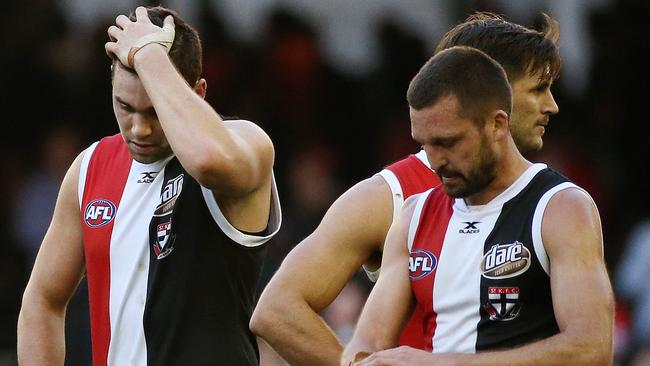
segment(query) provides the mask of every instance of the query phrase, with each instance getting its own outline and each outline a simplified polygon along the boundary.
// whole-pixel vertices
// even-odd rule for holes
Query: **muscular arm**
[[[266,340],[283,358],[293,365],[332,365],[339,363],[342,347],[340,342],[317,313],[330,304],[366,260],[374,253],[381,250],[385,236],[392,220],[392,200],[390,188],[381,177],[375,176],[357,184],[337,199],[328,211],[317,229],[292,250],[263,292],[251,321],[251,330]]]
[[[340,363],[346,366],[360,352],[370,353],[396,346],[401,331],[407,321],[413,306],[413,296],[410,285],[408,268],[409,256],[407,245],[407,237],[412,214],[419,195],[415,195],[406,201],[397,220],[390,229],[386,240],[382,262],[382,273],[377,283],[373,289],[363,310],[353,337],[344,350]]]
[[[429,365],[517,365],[521,366],[546,365],[610,365],[612,361],[613,296],[603,257],[601,226],[597,210],[590,197],[581,190],[570,188],[559,192],[549,201],[542,222],[542,235],[544,244],[550,260],[550,273],[554,310],[560,333],[549,338],[507,351],[488,352],[472,355],[450,354],[430,354],[403,347],[376,353],[357,365],[393,365],[425,363]]]
[[[203,78],[190,86],[177,70],[163,47],[157,44],[143,46],[134,56],[134,68],[152,103],[161,126],[173,152],[187,172],[203,186],[212,190],[223,213],[231,224],[241,230],[257,232],[265,228],[269,217],[274,151],[271,140],[263,130],[252,123],[243,121],[225,122],[204,99],[207,85]],[[139,7],[135,11],[137,20],[133,22],[123,15],[117,17],[116,22],[119,27],[111,26],[108,31],[112,41],[105,46],[107,52],[118,57],[122,65],[127,64],[123,57],[142,36],[158,33],[161,29],[150,22],[145,8]],[[173,19],[170,15],[164,20],[165,28],[174,29]]]
[[[225,123],[209,104],[202,98],[201,94],[190,88],[175,68],[162,48],[157,46],[148,46],[140,50],[135,57],[135,68],[151,100],[163,129],[172,149],[185,169],[204,186],[211,189],[216,193],[231,196],[242,196],[254,191],[264,184],[269,182],[274,153],[273,146],[268,136],[257,126],[249,122],[239,122]]]
[[[18,357],[21,365],[62,365],[64,361],[64,329],[65,311],[67,304],[83,275],[84,259],[80,213],[77,191],[77,185],[81,158],[78,157],[67,172],[60,190],[51,224],[45,236],[40,249],[28,284],[25,290],[18,322]]]

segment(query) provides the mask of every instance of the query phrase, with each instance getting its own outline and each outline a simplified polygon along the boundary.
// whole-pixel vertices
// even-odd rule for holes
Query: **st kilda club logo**
[[[161,195],[161,202],[154,212],[150,225],[150,241],[154,253],[158,260],[165,258],[173,251],[176,237],[172,230],[172,216],[174,207],[182,189],[184,175],[181,174],[176,177],[167,181],[163,188]]]
[[[84,213],[84,220],[87,226],[91,228],[98,228],[106,225],[111,222],[114,218],[116,213],[116,206],[110,201],[106,199],[95,199],[87,204]]]

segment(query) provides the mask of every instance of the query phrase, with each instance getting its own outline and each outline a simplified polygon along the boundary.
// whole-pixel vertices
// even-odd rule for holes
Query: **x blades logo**
[[[482,223],[480,222],[472,222],[466,221],[468,222],[461,222],[467,226],[463,227],[465,228],[459,229],[459,233],[462,234],[472,234],[479,233],[481,229],[478,229],[476,225]]]
[[[157,175],[159,173],[154,171],[155,172],[142,172],[141,175],[142,175],[140,179],[136,182],[139,183],[152,183]]]

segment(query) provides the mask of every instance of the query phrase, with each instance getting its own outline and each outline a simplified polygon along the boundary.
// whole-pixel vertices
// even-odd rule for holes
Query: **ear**
[[[207,82],[204,78],[200,78],[197,82],[193,88],[193,89],[201,98],[205,99],[206,94],[207,90]]]
[[[498,140],[506,138],[510,135],[509,126],[509,121],[510,117],[509,114],[502,110],[497,110],[493,112],[492,117],[490,122],[494,129],[494,137]]]

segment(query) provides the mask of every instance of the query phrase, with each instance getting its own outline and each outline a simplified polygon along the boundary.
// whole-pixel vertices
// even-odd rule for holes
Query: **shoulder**
[[[384,216],[389,224],[392,219],[392,193],[389,186],[382,177],[376,175],[357,183],[341,195],[333,204],[330,210],[335,210],[344,217],[353,217],[359,215],[376,218]]]
[[[545,215],[545,219],[552,220],[558,217],[565,217],[571,222],[578,222],[587,219],[592,219],[598,216],[596,205],[591,196],[583,189],[574,185],[572,185],[556,192],[549,200]]]
[[[561,252],[566,252],[572,249],[583,249],[587,247],[592,247],[598,251],[602,250],[602,236],[600,218],[597,208],[591,196],[584,190],[576,186],[571,186],[557,192],[550,198],[542,220],[542,234],[544,245],[550,255]]]
[[[270,139],[265,131],[258,125],[252,121],[240,119],[234,120],[224,120],[224,126],[230,131],[242,136],[251,137],[256,137],[268,139],[270,143]]]

